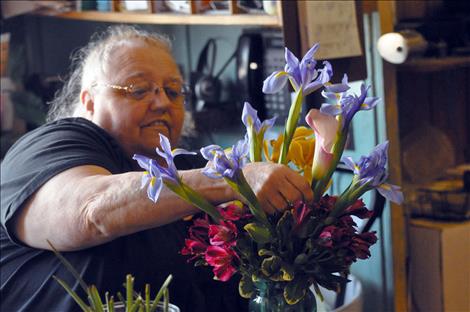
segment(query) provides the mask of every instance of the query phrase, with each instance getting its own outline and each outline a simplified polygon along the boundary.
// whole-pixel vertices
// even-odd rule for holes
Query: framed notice
[[[364,36],[363,13],[361,1],[342,0],[332,1],[318,1],[282,1],[282,17],[284,21],[299,21],[297,22],[284,23],[284,36],[285,44],[296,56],[303,56],[314,43],[319,42],[321,46],[315,55],[316,60],[326,60],[330,61],[336,73],[333,78],[334,83],[341,82],[342,73],[348,73],[349,81],[362,80],[367,77],[367,70],[364,52]]]

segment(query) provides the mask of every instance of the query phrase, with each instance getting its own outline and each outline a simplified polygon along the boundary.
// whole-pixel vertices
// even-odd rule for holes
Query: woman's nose
[[[161,109],[170,107],[171,105],[171,101],[168,97],[163,88],[157,86],[154,91],[152,97],[152,101],[150,107],[153,110]]]

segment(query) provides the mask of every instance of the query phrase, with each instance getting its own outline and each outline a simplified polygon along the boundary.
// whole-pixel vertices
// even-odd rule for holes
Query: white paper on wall
[[[315,59],[331,59],[358,56],[362,55],[362,51],[360,41],[356,14],[355,1],[346,0],[348,1],[298,1],[299,25],[302,39],[303,47],[311,47],[315,42],[320,42],[320,48],[315,55]]]

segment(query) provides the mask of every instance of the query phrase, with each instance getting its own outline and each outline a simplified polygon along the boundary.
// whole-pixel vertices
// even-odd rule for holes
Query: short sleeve
[[[30,196],[52,177],[65,170],[82,165],[94,165],[102,167],[114,174],[130,170],[130,164],[123,158],[123,154],[117,142],[102,129],[84,118],[68,118],[44,125],[26,134],[9,150],[1,164],[1,223],[10,238],[18,243],[12,234],[10,222],[17,211]]]

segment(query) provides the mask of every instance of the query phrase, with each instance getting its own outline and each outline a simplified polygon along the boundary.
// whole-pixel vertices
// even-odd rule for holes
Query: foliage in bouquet
[[[138,155],[133,156],[145,170],[142,186],[148,186],[149,197],[155,201],[164,183],[184,199],[200,208],[205,214],[200,218],[194,219],[182,252],[198,265],[212,266],[215,278],[226,282],[237,272],[241,274],[239,292],[244,297],[251,297],[259,281],[282,290],[285,301],[292,305],[302,300],[311,285],[319,292],[319,285],[335,291],[347,281],[350,265],[358,259],[367,259],[370,255],[369,248],[378,240],[374,232],[359,233],[353,216],[360,219],[369,218],[373,212],[366,208],[360,197],[369,190],[376,189],[389,200],[400,203],[403,198],[398,186],[386,184],[387,174],[386,170],[388,141],[379,145],[367,156],[362,156],[357,162],[346,156],[342,160],[353,173],[351,184],[342,194],[332,196],[325,194],[331,182],[332,175],[341,159],[352,118],[360,110],[371,110],[378,102],[379,98],[366,96],[369,88],[362,84],[359,94],[351,94],[346,73],[339,84],[330,84],[333,71],[329,62],[323,62],[322,67],[317,70],[314,55],[319,46],[315,44],[300,61],[286,48],[286,67],[271,74],[264,82],[263,93],[277,93],[289,81],[296,93],[283,132],[276,140],[266,141],[265,134],[275,124],[275,118],[261,121],[249,103],[245,103],[241,119],[247,130],[246,136],[226,151],[216,144],[201,148],[201,153],[208,161],[203,174],[215,179],[223,179],[244,198],[244,202],[233,202],[215,207],[187,186],[180,178],[173,163],[173,157],[187,151],[179,150],[171,151],[168,140],[160,134],[162,151],[157,148],[157,153],[166,160],[168,166],[161,166],[153,159]],[[269,161],[287,165],[296,170],[310,182],[314,195],[314,201],[289,203],[288,210],[268,215],[264,212],[244,176],[242,169],[247,162]],[[306,121],[310,128],[297,127],[304,97],[321,88],[326,101],[319,109],[311,109],[306,116]]]

